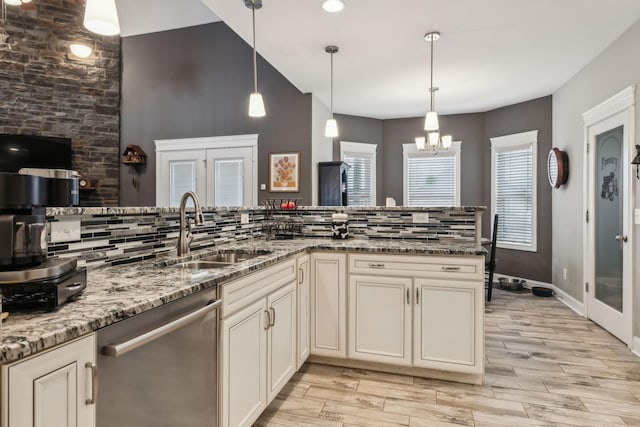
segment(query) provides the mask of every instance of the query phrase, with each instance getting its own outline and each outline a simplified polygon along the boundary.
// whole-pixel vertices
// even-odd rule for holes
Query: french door
[[[587,149],[585,170],[587,175],[585,197],[587,201],[586,238],[584,265],[587,316],[627,344],[632,345],[632,276],[632,234],[631,215],[633,194],[630,161],[633,137],[633,91],[626,91],[584,114]]]

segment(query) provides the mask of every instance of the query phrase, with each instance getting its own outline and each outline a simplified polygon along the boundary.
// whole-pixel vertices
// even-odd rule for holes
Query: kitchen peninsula
[[[82,242],[50,243],[50,252],[60,256],[78,256],[83,264],[89,266],[88,287],[80,298],[51,313],[11,315],[3,326],[0,357],[3,364],[3,408],[7,408],[7,376],[13,366],[51,353],[50,348],[63,348],[103,328],[208,289],[216,288],[222,302],[218,314],[220,425],[250,425],[308,357],[317,362],[361,367],[475,383],[482,382],[483,364],[484,250],[479,246],[481,207],[453,208],[342,208],[350,217],[354,239],[342,240],[327,239],[332,208],[302,208],[298,213],[303,219],[305,237],[288,240],[265,240],[262,235],[260,208],[205,210],[206,224],[194,241],[192,254],[178,260],[170,246],[177,233],[175,226],[176,209],[157,208],[104,208],[47,210],[50,222],[80,222]],[[257,256],[223,268],[195,270],[184,267],[184,261],[239,250]],[[270,360],[269,378],[257,379],[243,371],[251,372],[251,365],[234,366],[234,361],[254,354],[256,366]],[[245,343],[240,349],[233,333],[266,331],[258,343]],[[257,402],[238,402],[255,395],[246,390],[257,391]],[[250,221],[243,225],[240,216],[248,212]],[[142,233],[153,233],[155,238],[139,239]],[[153,245],[164,250],[148,254]],[[141,252],[131,250],[135,241]],[[117,244],[128,244],[126,252]],[[245,392],[238,395],[236,384]],[[266,355],[268,348],[277,352]]]

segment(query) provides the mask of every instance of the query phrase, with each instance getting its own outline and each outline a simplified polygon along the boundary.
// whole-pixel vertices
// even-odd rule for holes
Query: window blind
[[[244,184],[243,169],[243,159],[226,159],[222,160],[216,160],[214,163],[215,170],[214,187],[214,199],[215,206],[243,206],[243,188]]]
[[[534,197],[533,190],[533,151],[530,146],[526,148],[517,148],[496,152],[495,161],[495,182],[496,212],[499,216],[497,241],[503,243],[529,245],[533,244],[533,229],[534,211],[533,201]]]
[[[456,206],[456,160],[454,156],[437,156],[409,155],[407,159],[407,206]]]
[[[352,167],[348,169],[347,176],[347,204],[350,206],[372,206],[376,204],[373,192],[373,184],[372,180],[376,178],[373,175],[375,157],[370,154],[364,153],[343,152],[343,160]]]
[[[186,192],[196,190],[196,161],[169,161],[169,202],[171,207],[179,207],[182,196]],[[192,206],[193,202],[189,199],[189,205]]]

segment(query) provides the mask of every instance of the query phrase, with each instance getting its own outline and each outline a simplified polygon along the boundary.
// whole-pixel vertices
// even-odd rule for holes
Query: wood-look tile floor
[[[413,427],[478,426],[640,426],[640,360],[626,346],[597,325],[579,316],[554,298],[541,298],[526,294],[512,294],[498,289],[485,311],[486,363],[484,385],[478,386],[414,377],[307,363],[292,379],[256,422],[255,426],[409,426]]]

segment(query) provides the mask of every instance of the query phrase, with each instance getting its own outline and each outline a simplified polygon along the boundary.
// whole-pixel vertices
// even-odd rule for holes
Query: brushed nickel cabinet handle
[[[272,307],[269,308],[270,311],[273,315],[271,322],[269,326],[272,327],[275,325],[276,317],[276,313],[274,308]],[[270,317],[271,319],[271,316]]]
[[[459,266],[442,266],[442,270],[445,271],[460,271],[461,267]]]
[[[416,288],[416,305],[419,305],[419,288]]]
[[[270,312],[269,310],[265,310],[264,313],[266,314],[267,318],[267,320],[264,329],[267,330],[271,327],[271,317]]]
[[[410,305],[410,291],[408,287],[406,290],[406,297],[407,305]]]
[[[303,284],[304,282],[304,269],[300,268],[299,269],[299,284]]]
[[[367,265],[371,268],[384,268],[385,266],[385,264],[383,263],[370,263]]]
[[[89,405],[96,404],[98,389],[98,380],[97,365],[93,362],[85,362],[85,368],[91,369],[91,396],[85,400],[85,404]]]

